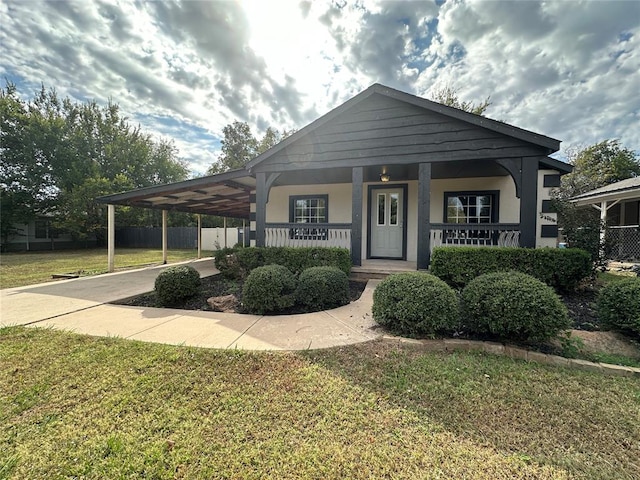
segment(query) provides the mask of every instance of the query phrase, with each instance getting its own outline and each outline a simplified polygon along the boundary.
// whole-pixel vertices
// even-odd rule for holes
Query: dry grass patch
[[[15,327],[0,329],[0,478],[304,478],[568,478],[572,476],[629,478],[638,473],[638,419],[640,398],[637,381],[520,364],[506,359],[470,355],[438,356],[376,343],[362,346],[297,354],[206,350],[82,336],[48,330]],[[555,433],[547,438],[532,431],[546,422]],[[569,433],[584,410],[590,412],[573,438]],[[513,394],[508,392],[506,377],[512,377]],[[561,407],[553,404],[561,397],[567,397]],[[585,404],[577,407],[572,402],[578,399]]]

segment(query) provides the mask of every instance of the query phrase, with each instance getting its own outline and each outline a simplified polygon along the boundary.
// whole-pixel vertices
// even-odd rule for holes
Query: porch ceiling
[[[165,185],[149,187],[122,193],[100,197],[96,200],[101,203],[155,209],[238,218],[249,218],[250,206],[250,192],[255,189],[255,179],[243,169],[224,173]]]

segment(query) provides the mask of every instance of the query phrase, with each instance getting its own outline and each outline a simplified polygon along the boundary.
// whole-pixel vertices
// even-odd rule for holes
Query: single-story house
[[[385,259],[409,262],[417,269],[428,268],[432,248],[441,245],[555,247],[557,240],[555,213],[551,212],[550,189],[559,186],[560,176],[571,171],[571,165],[548,157],[560,148],[558,140],[501,122],[453,108],[378,84],[374,84],[249,162],[245,168],[207,177],[103,197],[99,201],[113,205],[129,205],[249,219],[252,245],[304,246],[311,245],[342,246],[350,249],[353,265],[360,265],[370,259]]]
[[[608,239],[613,247],[611,254],[616,260],[640,260],[640,177],[634,177],[610,184],[573,197],[572,201],[578,206],[591,206],[600,211],[600,217],[603,223],[607,225],[607,231]]]

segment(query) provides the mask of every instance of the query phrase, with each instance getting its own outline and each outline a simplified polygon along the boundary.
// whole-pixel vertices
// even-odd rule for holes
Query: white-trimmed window
[[[498,218],[498,191],[489,191],[487,192],[445,192],[445,206],[444,219],[445,223],[479,224],[486,223],[496,223]]]
[[[290,196],[289,207],[289,213],[290,223],[305,224],[305,225],[316,224],[324,224],[328,223],[328,195],[302,195]],[[299,228],[292,228],[290,234],[290,238],[299,239],[327,239],[327,228],[307,227],[301,227]]]

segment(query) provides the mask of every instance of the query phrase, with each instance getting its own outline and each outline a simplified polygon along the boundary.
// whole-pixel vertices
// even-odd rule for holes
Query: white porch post
[[[227,248],[227,218],[225,217],[223,217],[224,233],[224,248]]]
[[[603,200],[601,203],[600,214],[600,219],[601,223],[600,228],[600,239],[601,245],[604,245],[606,230],[604,227],[607,221],[607,213],[608,209],[607,200]]]
[[[115,241],[115,206],[112,204],[108,204],[108,231],[107,235],[108,239],[108,272],[114,272]]]
[[[167,211],[162,209],[162,252],[163,264],[167,264],[167,247],[168,243],[167,238]]]
[[[197,258],[200,259],[202,258],[202,231],[201,214],[197,214]]]

